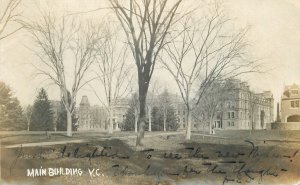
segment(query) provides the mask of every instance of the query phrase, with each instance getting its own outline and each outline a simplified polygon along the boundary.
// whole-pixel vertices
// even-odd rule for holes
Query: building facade
[[[126,118],[126,113],[130,106],[129,105],[129,101],[131,101],[127,98],[117,98],[116,100],[112,101],[112,113],[113,129],[116,130],[120,130],[121,125]]]
[[[284,92],[281,98],[281,122],[287,123],[290,122],[300,122],[300,85],[292,84],[294,85],[287,86],[285,87]]]
[[[83,96],[80,103],[78,108],[76,110],[76,116],[78,119],[78,129],[79,131],[86,130],[105,130],[109,128],[109,112],[107,107],[101,107],[97,105],[91,106],[90,104],[87,96]],[[112,102],[112,116],[113,126],[114,130],[120,130],[120,125],[123,121],[125,119],[126,113],[129,107],[128,99],[124,98],[125,99],[116,99],[118,100]]]
[[[54,131],[58,130],[57,129],[57,127],[56,126],[59,115],[62,111],[62,107],[63,109],[61,102],[61,101],[54,100],[50,100],[51,109],[53,113],[53,121]]]
[[[239,80],[233,79],[225,83],[226,90],[222,91],[218,94],[213,96],[222,96],[214,113],[207,111],[205,113],[205,108],[203,114],[200,122],[202,121],[201,125],[206,125],[198,128],[203,129],[203,127],[209,128],[210,124],[208,123],[211,122],[212,128],[217,129],[245,130],[254,129],[266,129],[268,124],[272,123],[274,118],[274,101],[272,93],[270,91],[266,91],[261,93],[255,93],[251,91],[248,84]],[[199,121],[193,120],[197,122],[196,125],[199,124]],[[213,115],[212,119],[209,117]]]
[[[77,114],[78,122],[78,129],[79,131],[86,130],[91,130],[92,128],[92,122],[91,107],[87,96],[83,96],[79,105],[79,107],[76,114]]]

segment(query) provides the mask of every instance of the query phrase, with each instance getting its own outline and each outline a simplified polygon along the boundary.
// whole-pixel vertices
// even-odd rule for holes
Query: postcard
[[[9,185],[100,185],[233,185],[237,184],[300,185],[300,1],[296,0],[145,0],[2,0],[0,7],[0,184]]]

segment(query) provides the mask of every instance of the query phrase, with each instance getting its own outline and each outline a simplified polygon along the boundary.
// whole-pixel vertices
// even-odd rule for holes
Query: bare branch
[[[68,136],[72,136],[71,127],[71,115],[75,109],[77,93],[84,86],[95,79],[91,77],[88,81],[84,79],[96,58],[96,45],[101,38],[100,32],[98,27],[90,25],[84,26],[69,17],[63,16],[58,18],[50,13],[44,13],[39,20],[22,22],[23,25],[29,33],[32,39],[36,43],[36,48],[32,50],[40,60],[39,61],[41,66],[36,70],[40,71],[37,74],[45,76],[51,81],[52,81],[59,87],[60,91],[61,100],[68,114]],[[73,54],[73,60],[66,60],[66,55],[70,53]],[[68,72],[67,68],[73,67],[74,66],[71,76]],[[71,89],[69,86],[71,80]]]
[[[4,39],[12,35],[24,27],[21,26],[12,30],[9,30],[7,29],[10,24],[14,23],[18,23],[19,21],[20,14],[18,12],[17,14],[17,9],[19,6],[22,0],[8,0],[8,1],[1,4],[0,11],[0,40]]]
[[[227,79],[247,73],[256,72],[259,66],[256,62],[252,62],[243,58],[246,52],[247,44],[245,40],[247,30],[243,30],[237,33],[229,30],[229,24],[230,20],[225,17],[220,9],[220,6],[216,5],[213,9],[212,14],[198,20],[190,17],[181,22],[181,27],[170,35],[173,39],[169,42],[165,48],[165,56],[161,57],[160,60],[163,65],[171,74],[175,80],[179,89],[189,115],[198,104],[203,96],[215,81]],[[188,117],[187,139],[190,139],[191,125],[191,119]]]

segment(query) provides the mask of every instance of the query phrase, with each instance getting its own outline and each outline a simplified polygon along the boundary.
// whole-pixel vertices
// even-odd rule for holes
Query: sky
[[[284,86],[295,83],[300,85],[300,0],[226,0],[223,4],[228,15],[234,22],[236,28],[250,27],[247,38],[251,45],[251,55],[260,60],[266,65],[267,73],[261,74],[250,75],[241,78],[248,81],[252,90],[258,92],[270,90],[274,93],[275,102],[279,101]],[[39,77],[35,77],[35,71],[31,64],[33,62],[37,62],[37,58],[34,55],[28,48],[32,47],[32,43],[25,30],[21,30],[12,36],[4,40],[0,41],[0,79],[6,83],[12,88],[15,95],[20,101],[22,105],[32,104],[39,88],[45,87],[49,94],[50,99],[59,99],[59,92],[57,87],[50,84]],[[35,7],[47,7],[49,10],[59,14],[64,11],[71,12],[86,11],[93,10],[100,7],[106,7],[105,0],[23,0],[20,10],[24,17],[28,17],[33,19],[40,14]],[[171,77],[167,72],[161,69],[157,69],[152,79],[160,79],[160,86],[165,87],[176,93],[179,92]],[[77,103],[80,101],[82,95],[88,95],[91,104],[100,104],[95,95],[87,87],[79,92]],[[101,20],[102,15],[107,15],[107,12],[103,10],[88,14],[89,17]],[[97,88],[101,91],[100,87]]]

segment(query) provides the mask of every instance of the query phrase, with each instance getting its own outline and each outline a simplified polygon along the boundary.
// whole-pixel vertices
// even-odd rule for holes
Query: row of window
[[[235,112],[227,112],[227,118],[230,119],[237,117],[235,118],[239,117],[237,116],[239,115],[235,116]],[[246,119],[247,118],[247,114],[250,119],[250,115],[249,112],[245,113],[244,112],[240,112],[240,118],[242,118]],[[256,115],[258,114],[253,115],[256,116],[261,117],[259,116],[264,115],[265,115],[265,111],[263,109],[262,111],[261,109],[260,114]],[[299,104],[298,102],[298,106],[299,108]],[[219,119],[218,116],[217,119]]]
[[[229,121],[227,122],[229,127],[234,127],[234,122],[233,121],[231,122]]]
[[[298,94],[300,92],[297,90],[291,90],[291,94]]]
[[[234,102],[229,102],[231,101],[226,102],[226,107],[229,108],[235,108],[236,106],[237,103],[239,105],[238,107],[244,109],[249,109],[250,107],[249,101],[245,100],[242,101],[241,100],[239,104],[238,103]],[[255,104],[260,104],[268,102],[266,100],[262,100],[258,102]],[[268,106],[270,105],[266,105],[264,106]],[[268,103],[270,103],[269,101]]]
[[[182,122],[185,123],[185,118],[183,118]],[[180,118],[178,118],[178,122],[180,122]]]

